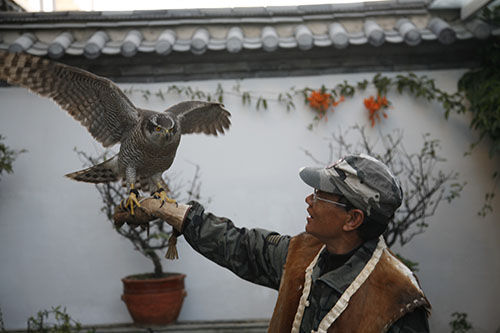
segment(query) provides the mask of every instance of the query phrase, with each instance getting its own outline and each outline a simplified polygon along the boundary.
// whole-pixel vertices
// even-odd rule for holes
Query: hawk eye
[[[159,126],[158,125],[155,129],[155,131],[159,132],[160,130],[161,132],[161,127]]]

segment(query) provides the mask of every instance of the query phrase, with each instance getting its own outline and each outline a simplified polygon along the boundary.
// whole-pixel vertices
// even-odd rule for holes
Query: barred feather
[[[114,83],[107,79],[78,68],[66,65],[28,54],[18,53],[10,53],[0,49],[0,79],[4,80],[11,84],[22,86],[42,96],[50,98],[74,118],[87,128],[91,135],[106,147],[118,143],[137,123],[139,118],[138,111],[125,95]]]
[[[103,183],[117,181],[122,179],[129,185],[135,184],[144,191],[157,189],[159,175],[170,167],[175,157],[181,134],[202,133],[213,135],[223,134],[230,126],[230,114],[221,103],[198,101],[185,101],[172,106],[160,114],[154,111],[137,109],[120,89],[111,81],[81,69],[25,53],[10,53],[0,49],[0,80],[4,80],[11,84],[22,86],[42,96],[50,98],[74,118],[87,128],[92,136],[106,147],[117,143],[121,143],[120,154],[98,165],[65,175],[74,180],[92,183]],[[173,131],[161,145],[151,139],[151,135],[146,122],[159,116],[166,117],[177,126],[178,131]],[[134,170],[126,176],[125,170]]]
[[[65,176],[74,180],[91,183],[103,183],[112,182],[116,181],[120,179],[117,166],[118,155],[115,156],[97,165],[81,170],[71,173],[70,173]]]

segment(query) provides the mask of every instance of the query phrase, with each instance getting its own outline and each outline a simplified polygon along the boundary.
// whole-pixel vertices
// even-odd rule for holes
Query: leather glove
[[[173,227],[180,234],[182,231],[182,227],[188,212],[191,207],[190,205],[165,202],[163,203],[158,199],[148,198],[141,201],[141,207],[144,212],[149,215],[155,216],[165,221]]]
[[[183,224],[188,211],[191,206],[183,204],[170,203],[164,202],[162,206],[161,200],[150,197],[140,201],[141,206],[137,208],[135,214],[131,216],[130,211],[120,205],[115,208],[115,212],[113,217],[116,226],[119,227],[126,223],[132,226],[145,226],[151,221],[159,218],[165,221],[178,231],[179,235],[181,233]]]
[[[148,226],[149,222],[156,219],[156,217],[147,213],[138,206],[133,216],[128,209],[121,204],[117,206],[116,205],[113,217],[115,227],[120,228],[123,224],[127,223],[130,227],[136,227],[141,226],[139,227],[145,228]]]
[[[168,241],[168,249],[165,257],[168,259],[179,259],[177,248],[176,249],[177,238],[182,232],[182,227],[188,212],[191,206],[189,205],[173,203],[163,202],[159,199],[153,198],[146,198],[140,201],[141,206],[137,208],[134,215],[130,214],[129,210],[120,205],[115,208],[114,218],[115,226],[119,228],[125,223],[129,224],[131,226],[140,226],[148,230],[148,237],[149,235],[149,222],[158,218],[165,221],[172,226],[174,230]]]

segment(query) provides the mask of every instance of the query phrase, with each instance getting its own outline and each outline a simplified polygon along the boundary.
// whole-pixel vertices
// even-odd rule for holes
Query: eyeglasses
[[[318,193],[317,189],[314,189],[313,198],[313,203],[316,203],[317,201],[318,200],[333,204],[341,207],[346,208],[347,206],[347,205],[342,203],[326,199],[322,198],[319,195],[318,197]]]

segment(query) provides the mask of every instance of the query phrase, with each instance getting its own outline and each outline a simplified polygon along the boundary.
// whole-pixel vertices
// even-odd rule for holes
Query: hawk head
[[[161,113],[156,113],[146,119],[143,125],[143,130],[146,137],[149,141],[158,145],[163,145],[170,142],[170,141],[177,133],[178,127],[175,121],[169,115]]]

